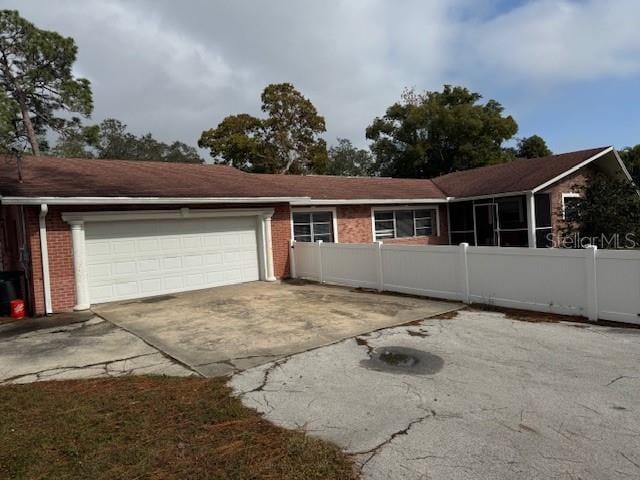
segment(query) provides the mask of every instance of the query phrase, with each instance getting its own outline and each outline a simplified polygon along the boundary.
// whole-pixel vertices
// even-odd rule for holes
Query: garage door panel
[[[159,221],[87,223],[85,232],[90,296],[93,303],[140,297],[256,280],[259,276],[256,225],[255,219],[248,218],[198,219]]]

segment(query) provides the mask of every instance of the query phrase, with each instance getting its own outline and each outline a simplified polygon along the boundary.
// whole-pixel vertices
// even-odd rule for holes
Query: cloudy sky
[[[404,86],[437,91],[444,83],[464,85],[502,103],[520,126],[518,136],[541,134],[555,152],[612,144],[618,147],[640,143],[640,0],[542,0],[538,1],[496,0],[269,0],[181,0],[55,0],[0,0],[1,8],[14,8],[41,28],[53,29],[75,39],[80,51],[75,72],[91,80],[95,102],[94,121],[113,116],[125,122],[135,134],[150,132],[164,141],[179,139],[195,146],[202,130],[216,125],[226,115],[243,112],[259,114],[259,93],[268,83],[289,81],[314,103],[327,122],[327,142],[334,143],[336,137],[345,137],[365,147],[364,129],[372,120],[398,99]]]

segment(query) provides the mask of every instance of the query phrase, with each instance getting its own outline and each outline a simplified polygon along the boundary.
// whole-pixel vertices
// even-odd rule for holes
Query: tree
[[[406,177],[427,178],[454,171],[473,168],[491,163],[503,162],[507,159],[501,147],[503,142],[516,134],[518,126],[511,116],[503,116],[503,107],[493,99],[483,104],[479,103],[482,97],[479,93],[474,93],[465,88],[445,85],[442,92],[427,92],[419,94],[412,90],[405,90],[400,101],[389,107],[382,118],[376,118],[366,131],[366,137],[372,141],[371,149],[375,158],[377,167],[383,175]]]
[[[48,128],[64,133],[75,120],[67,117],[55,116],[60,112],[74,112],[84,116],[89,116],[93,108],[90,84],[87,79],[73,77],[72,66],[76,59],[77,48],[73,39],[64,37],[55,32],[40,29],[20,16],[17,11],[3,10],[0,13],[0,86],[4,96],[1,103],[9,103],[5,106],[13,117],[2,127],[3,133],[9,123],[12,127],[11,134],[4,139],[2,143],[16,145],[25,140],[30,144],[33,154],[40,155],[42,138]]]
[[[564,238],[578,235],[583,239],[594,239],[586,243],[598,244],[600,248],[621,248],[627,246],[640,248],[640,196],[635,186],[625,178],[613,178],[603,173],[599,173],[589,180],[586,186],[582,188],[582,196],[573,209],[572,214],[572,221],[565,224],[563,231]],[[585,246],[583,241],[576,246]]]
[[[517,146],[515,153],[518,158],[535,158],[548,156],[553,154],[543,138],[537,135],[531,135],[533,136],[518,139]]]
[[[348,139],[338,138],[338,144],[330,148],[328,152],[328,163],[326,173],[331,175],[352,176],[369,176],[374,174],[373,161],[371,154],[367,150],[355,148]]]
[[[633,178],[636,185],[640,185],[640,144],[633,147],[627,147],[619,151],[620,156],[627,168],[629,172]]]
[[[54,155],[64,157],[113,159],[194,163],[203,163],[203,160],[195,148],[178,141],[168,144],[157,140],[149,133],[139,137],[127,131],[127,125],[116,119],[107,119],[98,125],[83,127],[77,122],[74,129],[61,136],[52,151]]]
[[[327,159],[326,142],[319,136],[326,131],[324,118],[318,114],[315,106],[289,83],[267,85],[261,96],[262,104],[261,110],[266,114],[266,118],[262,119],[246,114],[228,116],[215,128],[203,131],[198,144],[202,148],[208,148],[216,163],[226,163],[248,171],[268,173],[323,173],[326,169]]]

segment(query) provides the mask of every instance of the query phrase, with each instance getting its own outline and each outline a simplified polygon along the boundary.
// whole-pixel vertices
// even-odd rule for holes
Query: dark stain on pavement
[[[369,353],[369,358],[360,362],[361,366],[372,370],[391,373],[422,375],[430,375],[438,372],[444,367],[444,361],[440,356],[427,352],[406,347],[392,346],[374,348]]]

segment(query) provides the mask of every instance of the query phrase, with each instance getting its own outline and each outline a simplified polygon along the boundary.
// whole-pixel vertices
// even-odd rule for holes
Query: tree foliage
[[[198,144],[202,148],[208,148],[216,163],[226,163],[247,171],[267,173],[322,173],[326,171],[327,159],[326,142],[319,136],[326,131],[324,118],[319,115],[314,105],[289,83],[267,85],[261,96],[262,104],[261,110],[266,114],[266,118],[257,118],[247,114],[243,114],[228,116],[214,128],[203,131]]]
[[[627,147],[623,149],[618,152],[621,158],[625,164],[629,172],[633,178],[635,183],[640,186],[640,144],[632,147]]]
[[[403,93],[401,101],[389,107],[383,117],[375,119],[366,131],[367,138],[373,141],[371,148],[380,174],[402,177],[428,178],[453,171],[469,169],[506,160],[501,144],[517,133],[517,124],[511,116],[503,116],[503,108],[495,99],[480,104],[482,96],[463,87],[445,85],[442,92],[428,91],[423,93],[407,90]]]
[[[92,158],[155,161],[193,163],[203,163],[203,160],[195,148],[178,141],[168,144],[157,140],[149,133],[139,137],[127,131],[127,125],[115,119],[107,119],[98,125],[83,127],[78,122],[73,130],[62,136],[52,150],[52,154],[63,157]]]
[[[374,174],[374,166],[372,157],[369,151],[354,147],[348,139],[342,138],[338,138],[338,143],[330,148],[328,152],[328,163],[326,173],[331,175],[350,176],[370,176]]]
[[[536,134],[528,137],[518,139],[515,155],[519,158],[526,158],[528,159],[548,156],[553,154],[552,152],[548,147],[544,139]]]
[[[49,128],[62,133],[73,127],[76,120],[60,116],[60,112],[73,112],[85,116],[89,116],[93,108],[90,84],[87,79],[74,77],[72,67],[76,59],[77,48],[73,39],[64,37],[55,32],[40,29],[19,15],[18,11],[0,10],[0,89],[2,93],[0,100],[0,134],[4,135],[0,143],[6,147],[20,148],[28,143],[35,155],[39,154],[45,133]]]
[[[579,234],[583,238],[597,238],[596,243],[601,242],[600,246],[604,248],[613,248],[617,246],[628,245],[628,239],[636,242],[636,248],[640,248],[640,196],[635,186],[625,178],[613,178],[603,173],[598,173],[582,189],[581,199],[577,202],[573,216],[575,221],[564,225],[564,236]],[[612,239],[618,239],[615,244],[608,243]]]

